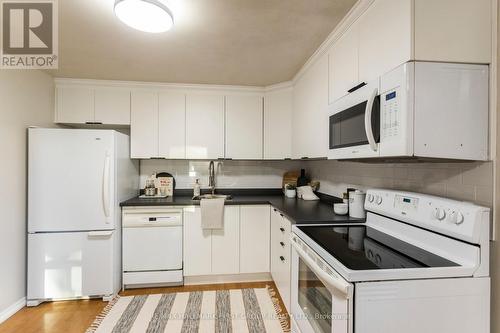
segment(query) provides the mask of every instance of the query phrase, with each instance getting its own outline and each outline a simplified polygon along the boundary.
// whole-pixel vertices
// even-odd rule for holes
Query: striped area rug
[[[212,332],[221,333],[278,333],[289,332],[286,315],[281,313],[281,308],[273,290],[269,288],[260,288],[256,289],[243,289],[189,292],[132,296],[118,297],[112,301],[96,319],[86,333],[117,333],[138,332],[157,333],[161,332],[174,333],[208,333]]]

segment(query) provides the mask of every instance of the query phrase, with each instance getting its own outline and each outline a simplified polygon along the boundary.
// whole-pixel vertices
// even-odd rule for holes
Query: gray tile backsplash
[[[363,189],[374,187],[411,191],[447,197],[460,200],[471,201],[481,205],[493,207],[493,162],[427,163],[391,163],[383,164],[331,161],[311,161],[305,163],[305,167],[312,178],[321,181],[320,192],[340,197],[347,187],[353,187]]]
[[[491,207],[493,202],[493,162],[432,163],[366,163],[331,161],[216,161],[217,177],[217,188],[281,188],[283,173],[290,170],[298,170],[302,167],[306,169],[308,176],[321,182],[320,192],[341,197],[347,187],[353,187],[362,189],[373,188],[386,188],[410,191],[447,197],[460,200],[464,200]],[[199,178],[203,188],[208,185],[208,161],[164,160],[141,160],[141,186],[143,186],[147,177],[153,173],[165,171],[171,173],[175,177],[178,189],[191,189],[196,179]]]
[[[218,188],[281,188],[283,175],[286,171],[300,169],[299,163],[292,161],[215,161],[217,175],[216,179]],[[141,171],[141,186],[144,186],[146,179],[153,173],[162,171],[171,173],[176,180],[176,188],[181,189],[192,189],[196,179],[199,179],[203,189],[208,186],[208,169],[209,161],[164,160],[142,160],[140,165]]]

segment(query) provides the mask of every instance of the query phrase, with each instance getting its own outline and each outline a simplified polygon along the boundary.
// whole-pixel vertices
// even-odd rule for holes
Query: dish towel
[[[310,186],[303,186],[297,188],[298,197],[304,200],[309,201],[319,200],[319,197],[316,196],[312,190],[312,187]]]
[[[201,213],[201,225],[202,229],[223,229],[224,209],[225,199],[221,198],[216,199],[202,199],[200,203]]]

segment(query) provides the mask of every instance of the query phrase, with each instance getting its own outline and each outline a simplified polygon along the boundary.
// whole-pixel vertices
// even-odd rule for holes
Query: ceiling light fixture
[[[172,28],[174,22],[173,15],[169,8],[164,4],[157,0],[115,0],[114,10],[115,14],[122,22],[131,27],[141,31],[153,33],[158,33],[167,31]]]

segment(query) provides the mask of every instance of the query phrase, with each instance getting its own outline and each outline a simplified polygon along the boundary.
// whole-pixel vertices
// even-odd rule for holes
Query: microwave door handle
[[[336,290],[341,294],[347,299],[351,298],[352,294],[351,285],[340,277],[335,278],[335,277],[328,274],[322,269],[318,265],[307,253],[302,250],[300,246],[292,240],[291,243],[301,259],[305,261],[310,268],[313,269],[314,273],[318,275],[323,281]]]
[[[374,89],[370,97],[367,102],[365,113],[365,131],[367,136],[368,142],[370,146],[373,151],[377,151],[378,147],[373,134],[372,122],[371,121],[374,101],[378,94],[378,89]]]

